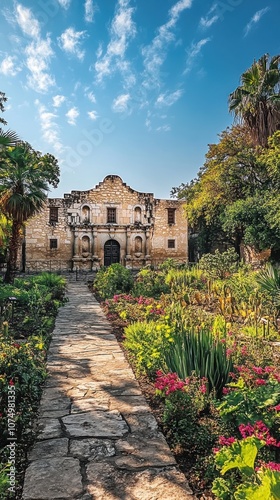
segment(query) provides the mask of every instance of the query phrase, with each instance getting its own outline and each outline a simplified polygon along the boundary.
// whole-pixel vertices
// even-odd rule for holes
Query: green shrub
[[[142,269],[138,274],[134,284],[132,292],[134,296],[152,297],[156,299],[160,298],[161,294],[166,294],[170,292],[170,289],[168,285],[165,281],[165,273],[160,271],[155,271],[147,269]]]
[[[133,283],[133,277],[130,270],[124,267],[118,263],[116,263],[106,267],[102,267],[98,272],[96,278],[94,282],[94,289],[97,294],[103,299],[112,298],[114,295],[128,292],[132,289]]]
[[[221,253],[218,249],[212,254],[204,254],[201,258],[199,262],[199,268],[207,273],[209,277],[216,279],[228,277],[237,271],[238,265],[238,255],[232,247],[226,251]]]
[[[166,277],[166,282],[171,288],[172,292],[178,292],[183,290],[194,289],[201,290],[206,288],[207,281],[205,275],[202,270],[196,266],[189,269],[170,269]]]
[[[173,340],[173,332],[170,326],[160,321],[151,321],[147,322],[135,322],[124,329],[125,338],[124,345],[132,356],[132,359],[138,372],[143,372],[148,374],[152,374],[162,365],[163,357],[163,351],[167,349]]]

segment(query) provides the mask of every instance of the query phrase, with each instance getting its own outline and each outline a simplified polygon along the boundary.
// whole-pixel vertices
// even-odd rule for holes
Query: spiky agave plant
[[[280,273],[279,268],[268,263],[266,266],[266,268],[259,272],[256,279],[261,291],[266,293],[270,296],[277,311],[277,317],[280,313]]]

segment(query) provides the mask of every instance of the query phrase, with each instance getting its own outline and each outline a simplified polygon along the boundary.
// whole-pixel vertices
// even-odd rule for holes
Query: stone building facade
[[[139,192],[126,185],[118,175],[109,175],[94,188],[87,191],[73,191],[62,198],[49,198],[43,210],[29,221],[26,227],[24,259],[25,270],[91,270],[117,262],[131,268],[139,268],[148,264],[161,262],[167,258],[172,258],[182,262],[188,259],[188,244],[187,225],[182,202],[177,200],[156,199],[153,194]]]

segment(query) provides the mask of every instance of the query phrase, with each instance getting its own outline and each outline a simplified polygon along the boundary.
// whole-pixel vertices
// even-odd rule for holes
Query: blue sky
[[[114,0],[1,0],[0,90],[6,93],[8,100],[4,117],[8,122],[8,127],[14,130],[37,150],[54,154],[59,160],[61,171],[60,186],[49,195],[59,197],[72,190],[84,190],[92,188],[108,174],[117,174],[135,190],[154,192],[156,197],[169,198],[171,188],[194,178],[203,162],[209,143],[217,142],[219,133],[232,123],[233,117],[228,113],[227,96],[238,86],[240,76],[253,62],[265,53],[275,55],[280,53],[280,0]]]

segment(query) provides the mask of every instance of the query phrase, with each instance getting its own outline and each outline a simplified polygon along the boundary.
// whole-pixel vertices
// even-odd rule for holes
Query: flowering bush
[[[207,392],[207,380],[193,375],[181,381],[176,373],[169,373],[165,374],[161,371],[157,371],[155,383],[156,393],[164,399],[164,406],[163,421],[166,432],[172,446],[180,446],[187,450],[190,455],[206,455],[210,453],[217,437],[218,421],[213,427],[211,418],[207,418],[210,414],[210,401]]]
[[[115,314],[115,319],[119,317],[122,320],[126,322],[126,324],[141,320],[147,320],[147,321],[159,318],[165,314],[163,307],[160,302],[152,298],[147,298],[142,296],[138,297],[135,297],[129,294],[115,294],[112,299],[109,299],[104,302],[104,306],[107,312],[107,316],[109,320],[114,318],[111,314]]]
[[[212,491],[218,499],[227,500],[252,500],[256,499],[269,500],[279,500],[280,496],[280,464],[273,461],[266,462],[262,460],[256,461],[259,451],[266,446],[273,447],[279,447],[280,443],[271,438],[269,430],[262,422],[257,422],[254,427],[250,425],[244,426],[240,426],[240,431],[242,435],[243,439],[228,438],[220,437],[220,443],[222,448],[215,450],[215,460],[216,466],[222,476],[215,479],[213,483]]]
[[[254,423],[261,420],[267,424],[271,429],[279,432],[280,415],[279,411],[280,405],[280,377],[275,366],[265,366],[264,368],[257,366],[244,366],[236,366],[237,374],[231,374],[236,380],[228,384],[224,396],[222,403],[217,405],[219,411],[222,418],[229,422],[233,423],[237,427],[241,424]]]
[[[132,356],[133,361],[137,370],[149,374],[153,373],[162,366],[163,358],[163,352],[169,349],[170,345],[174,340],[174,332],[170,326],[163,319],[160,321],[140,321],[130,324],[124,331],[125,338],[124,345]]]

